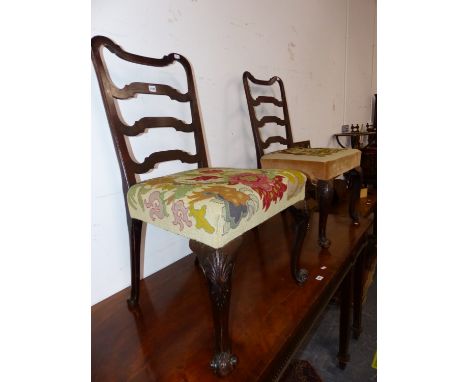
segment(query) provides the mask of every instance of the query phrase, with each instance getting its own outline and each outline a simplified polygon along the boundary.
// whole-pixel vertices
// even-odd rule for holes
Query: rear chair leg
[[[140,251],[141,245],[142,221],[134,219],[129,220],[129,230],[131,265],[131,295],[127,302],[129,307],[132,308],[136,307],[138,305],[139,295],[140,269]]]
[[[334,191],[333,179],[331,180],[318,180],[317,184],[317,188],[319,209],[319,245],[323,248],[328,248],[331,244],[330,240],[326,236],[326,232],[327,220],[329,212],[331,207]]]
[[[215,349],[214,356],[210,365],[216,375],[227,376],[235,367],[237,363],[237,357],[231,352],[231,339],[229,335],[229,314],[231,291],[231,278],[234,266],[238,248],[242,242],[242,237],[238,237],[221,248],[216,249],[201,243],[194,240],[190,240],[189,245],[191,249],[196,255],[207,282],[212,306],[215,336]]]
[[[363,173],[361,167],[357,167],[348,172],[351,194],[349,208],[349,214],[352,220],[354,225],[359,225],[359,215],[357,211],[356,206],[360,198],[360,192],[363,181]]]
[[[306,202],[304,201],[300,209],[295,206],[290,206],[289,209],[294,219],[295,223],[294,231],[295,229],[295,236],[292,253],[291,262],[291,272],[294,279],[301,286],[308,278],[308,271],[298,266],[300,254],[301,254],[302,247],[308,227],[310,215]]]

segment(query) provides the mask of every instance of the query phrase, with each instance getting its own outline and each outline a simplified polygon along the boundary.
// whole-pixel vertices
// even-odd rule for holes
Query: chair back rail
[[[120,89],[112,85],[112,96],[117,99],[128,99],[140,94],[165,95],[174,100],[181,102],[186,102],[191,100],[188,93],[184,94],[175,89],[168,85],[162,84],[153,84],[147,83],[136,82],[126,85],[121,89]]]
[[[96,36],[91,39],[92,55],[92,60],[96,73],[109,125],[121,172],[124,194],[137,182],[136,174],[143,174],[153,169],[157,164],[168,161],[180,160],[185,163],[197,163],[199,167],[207,167],[208,165],[200,118],[196,93],[190,62],[180,54],[172,53],[159,59],[146,57],[126,52],[118,45],[108,38],[103,36]],[[112,82],[103,58],[103,48],[107,49],[121,59],[132,63],[155,67],[165,67],[177,62],[184,68],[187,79],[187,93],[182,93],[168,85],[155,83],[133,82],[119,88]],[[174,117],[143,117],[130,126],[121,119],[116,100],[127,100],[139,94],[166,96],[177,102],[189,102],[192,122],[186,123]],[[171,127],[178,131],[194,134],[196,153],[190,154],[181,150],[172,150],[153,152],[140,163],[134,161],[130,155],[130,151],[125,137],[138,135],[145,133],[147,129],[162,128]]]
[[[287,103],[283,81],[277,76],[273,77],[268,80],[261,80],[254,77],[250,72],[246,71],[243,75],[243,79],[244,89],[246,96],[250,119],[255,143],[257,159],[257,166],[261,168],[260,159],[264,154],[264,150],[268,148],[273,143],[279,143],[285,145],[289,148],[293,146],[293,141]],[[274,97],[268,96],[259,96],[254,99],[249,82],[257,85],[268,86],[272,86],[277,82],[280,89],[281,99],[279,100]],[[269,103],[282,108],[283,112],[283,119],[276,116],[268,115],[263,117],[259,120],[256,114],[255,107],[265,103]],[[280,126],[284,126],[286,131],[286,138],[281,136],[270,136],[263,142],[260,133],[260,128],[264,127],[267,123],[274,123]]]
[[[178,131],[190,133],[195,131],[192,124],[188,124],[176,118],[172,117],[144,117],[134,122],[133,126],[129,126],[120,120],[118,121],[120,130],[122,133],[128,136],[136,136],[142,133],[147,129],[152,128],[160,128],[171,127]]]

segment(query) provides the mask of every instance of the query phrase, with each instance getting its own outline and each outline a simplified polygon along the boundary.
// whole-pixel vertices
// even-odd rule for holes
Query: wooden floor
[[[311,218],[311,226],[303,248],[301,263],[310,273],[309,280],[301,287],[297,286],[290,275],[289,257],[292,240],[292,225],[290,220],[278,215],[261,225],[258,231],[253,230],[246,234],[237,261],[233,277],[230,324],[234,352],[239,358],[237,369],[223,381],[246,381],[271,380],[271,374],[279,359],[292,349],[331,298],[353,261],[352,251],[359,245],[372,223],[371,218],[362,218],[360,227],[352,226],[347,216],[329,215],[328,232],[333,244],[330,248],[321,250],[317,243],[318,213]],[[210,301],[203,276],[194,263],[194,255],[190,255],[141,281],[140,310],[133,313],[127,309],[126,299],[130,293],[128,288],[92,307],[92,381],[220,381],[212,373],[209,367],[213,349],[213,338]],[[316,280],[317,275],[324,278],[320,281]]]

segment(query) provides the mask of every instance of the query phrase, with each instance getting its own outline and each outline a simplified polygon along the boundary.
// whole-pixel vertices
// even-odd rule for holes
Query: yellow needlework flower
[[[205,218],[206,209],[206,205],[203,205],[200,209],[196,209],[194,205],[196,203],[207,199],[219,197],[225,201],[229,202],[236,206],[245,206],[250,199],[249,196],[239,191],[232,187],[218,186],[209,186],[200,191],[195,191],[187,197],[191,199],[189,203],[189,211],[191,216],[195,218],[197,229],[203,229],[210,234],[214,233],[214,229]]]
[[[301,172],[294,170],[283,170],[281,174],[288,178],[290,184],[287,191],[287,196],[288,200],[293,197],[299,192],[301,191],[304,184],[306,180],[306,177]]]
[[[219,195],[222,199],[232,203],[237,206],[241,205],[245,205],[249,199],[249,196],[244,193],[239,191],[233,187],[219,186],[209,186],[200,191],[196,191],[188,197],[194,202],[199,201],[218,196]]]
[[[196,225],[195,223],[195,228],[200,229],[204,229],[207,233],[212,234],[214,233],[214,227],[209,224],[205,217],[206,211],[206,205],[204,205],[199,209],[195,209],[194,205],[194,201],[189,202],[189,215],[193,217],[195,219]]]
[[[150,179],[144,182],[147,185],[154,186],[152,185],[169,184],[174,183],[176,179],[176,177],[170,176],[165,176],[161,177]]]

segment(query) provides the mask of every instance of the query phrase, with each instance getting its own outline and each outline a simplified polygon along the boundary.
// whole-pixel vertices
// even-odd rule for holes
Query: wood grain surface
[[[246,234],[239,253],[233,276],[230,321],[233,351],[239,359],[236,369],[223,381],[241,381],[274,380],[283,369],[306,333],[328,303],[355,261],[356,253],[363,242],[372,223],[372,217],[363,218],[360,226],[353,226],[347,216],[330,215],[328,229],[335,243],[330,249],[320,249],[315,234],[319,215],[314,212],[301,257],[301,265],[310,272],[309,280],[301,287],[296,284],[290,274],[290,249],[293,239],[293,222],[287,214],[278,215]],[[216,381],[221,379],[213,374],[209,366],[213,351],[212,322],[210,303],[202,273],[195,263],[194,255],[189,255],[141,281],[140,309],[133,313],[128,310],[126,301],[129,291],[125,289],[92,307],[92,381]],[[324,277],[320,282],[316,276]]]

